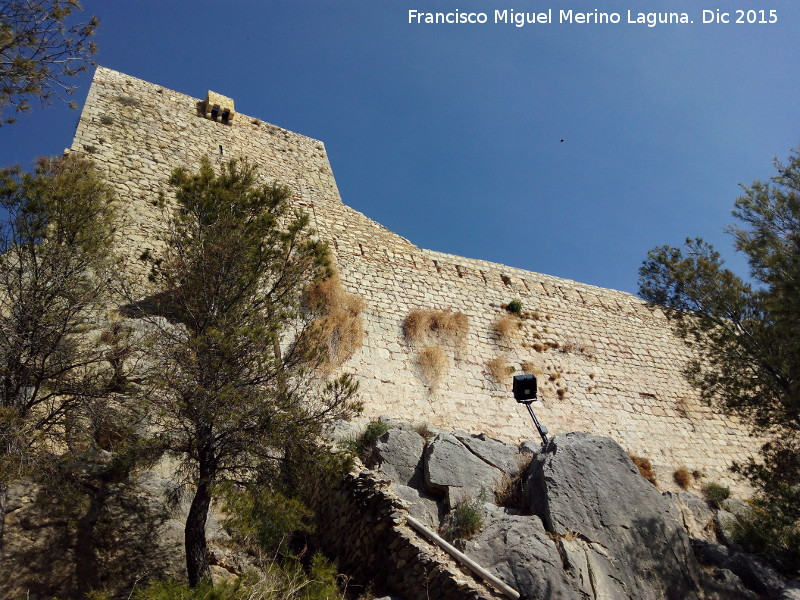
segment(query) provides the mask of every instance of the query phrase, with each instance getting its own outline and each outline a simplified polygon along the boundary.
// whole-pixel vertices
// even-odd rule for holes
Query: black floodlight
[[[531,374],[518,375],[513,377],[513,392],[516,401],[525,405],[542,440],[542,448],[543,450],[548,446],[547,429],[544,425],[540,424],[530,404],[535,401],[537,396],[537,384],[535,375]]]
[[[513,391],[515,400],[520,403],[529,403],[535,401],[537,397],[537,381],[535,375],[531,374],[525,374],[521,375],[513,376]]]

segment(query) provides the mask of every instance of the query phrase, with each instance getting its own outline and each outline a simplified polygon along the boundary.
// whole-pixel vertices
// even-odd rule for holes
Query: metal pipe
[[[548,443],[548,439],[541,426],[533,411],[530,403],[526,403],[527,410],[532,418],[537,429],[542,439],[542,447],[544,450]]]
[[[519,593],[482,567],[414,518],[409,515],[406,520],[413,528],[436,544],[482,579],[488,582],[507,597],[513,600],[517,600],[521,597]]]

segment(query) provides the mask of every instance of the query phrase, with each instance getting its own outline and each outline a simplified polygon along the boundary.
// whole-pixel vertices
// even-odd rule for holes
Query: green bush
[[[368,454],[371,449],[379,438],[391,428],[386,423],[379,421],[372,421],[367,426],[365,430],[356,438],[346,442],[346,447],[356,455],[368,462]]]
[[[724,500],[730,497],[731,493],[729,488],[715,483],[708,483],[702,487],[702,492],[703,496],[713,507],[718,508]]]
[[[230,488],[224,492],[226,518],[224,523],[234,537],[271,554],[280,551],[285,552],[284,543],[297,531],[311,533],[313,529],[311,522],[314,513],[299,499],[287,497],[264,486],[252,486],[245,489]]]
[[[133,600],[342,600],[344,596],[337,584],[337,566],[317,551],[312,558],[307,573],[298,560],[289,560],[281,564],[276,562],[266,566],[263,572],[251,572],[231,583],[213,584],[204,582],[193,589],[184,583],[168,580],[155,581],[135,592],[132,596]]]
[[[520,316],[522,315],[523,306],[521,300],[517,299],[514,299],[507,304],[505,308],[510,313]]]
[[[484,521],[482,505],[485,500],[485,492],[482,491],[478,498],[462,502],[456,505],[451,512],[449,516],[449,522],[443,532],[445,537],[450,540],[459,539],[469,539],[479,532],[483,528]]]
[[[215,586],[210,583],[202,583],[193,589],[187,584],[171,580],[158,580],[152,582],[147,586],[136,591],[133,595],[133,600],[237,600],[244,597],[240,579],[235,584],[222,584]]]
[[[743,514],[737,516],[733,524],[732,539],[746,551],[759,556],[766,560],[785,575],[794,577],[800,570],[800,522],[796,514],[798,508],[781,506],[781,501],[757,499],[752,500],[750,509]]]

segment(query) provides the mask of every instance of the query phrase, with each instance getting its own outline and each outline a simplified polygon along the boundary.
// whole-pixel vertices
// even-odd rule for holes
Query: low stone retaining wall
[[[318,523],[318,534],[324,550],[336,559],[341,569],[364,581],[371,581],[378,591],[399,595],[405,600],[494,600],[502,597],[463,572],[445,553],[416,534],[406,523],[406,504],[388,490],[389,482],[379,478],[373,471],[365,471],[349,474],[333,487],[319,489],[314,500]]]

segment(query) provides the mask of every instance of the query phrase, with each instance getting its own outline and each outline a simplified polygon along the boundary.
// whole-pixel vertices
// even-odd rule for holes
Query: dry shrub
[[[495,381],[503,384],[508,383],[508,379],[514,373],[514,368],[509,365],[505,358],[499,356],[492,359],[486,363],[487,370]]]
[[[528,361],[524,361],[526,362],[521,363],[520,367],[523,373],[539,375],[538,370],[534,362]]]
[[[522,474],[510,475],[504,472],[500,481],[494,491],[495,501],[498,506],[520,510],[525,509],[525,501],[523,487],[523,478]]]
[[[574,541],[578,539],[579,539],[580,535],[577,531],[573,530],[569,530],[563,535],[563,539],[566,541]]]
[[[683,490],[687,490],[691,484],[692,478],[691,474],[685,466],[680,466],[673,474],[673,478],[677,485]]]
[[[447,373],[449,369],[449,363],[445,350],[440,346],[436,345],[427,347],[420,352],[417,357],[417,361],[421,370],[424,379],[430,388],[435,389]]]
[[[567,388],[558,388],[557,391],[557,395],[559,399],[563,399],[566,395],[568,390]]]
[[[533,454],[518,454],[516,458],[517,465],[517,469],[513,474],[503,473],[501,480],[494,491],[496,502],[498,506],[520,510],[524,510],[526,506],[524,494],[524,480],[533,458]]]
[[[630,454],[628,454],[629,457],[639,470],[640,474],[652,484],[657,487],[656,475],[650,460],[646,458]]]
[[[547,349],[544,344],[539,343],[535,343],[532,347],[536,352],[543,352],[547,350]]]
[[[414,426],[414,431],[427,440],[432,439],[436,435],[435,431],[431,429],[427,423],[421,423]]]
[[[447,340],[458,345],[464,342],[469,329],[469,320],[463,313],[450,311],[412,310],[407,316],[403,324],[404,337],[410,342],[423,342],[432,337],[442,340]]]
[[[327,369],[331,370],[340,366],[362,346],[364,331],[361,314],[364,308],[364,300],[344,290],[337,274],[328,278],[317,281],[307,288],[304,301],[307,310],[319,315],[312,325],[312,338],[326,350],[323,365]]]
[[[493,325],[493,331],[500,340],[505,341],[511,341],[522,325],[521,321],[516,317],[509,315],[505,315],[498,318]]]

